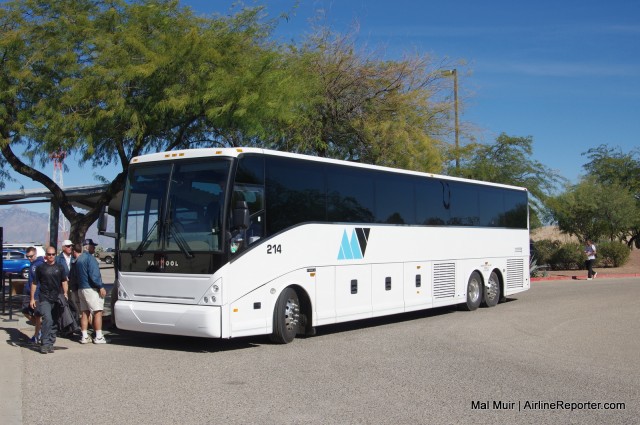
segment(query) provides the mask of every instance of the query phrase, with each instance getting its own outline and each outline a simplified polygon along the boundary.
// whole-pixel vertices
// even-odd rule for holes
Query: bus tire
[[[475,270],[471,275],[468,281],[467,287],[466,302],[462,307],[467,311],[473,311],[477,309],[480,305],[482,300],[482,290],[483,284],[481,275]]]
[[[494,270],[490,275],[488,280],[487,285],[483,285],[484,292],[483,295],[483,304],[487,307],[492,307],[498,304],[501,295],[500,286],[500,280],[498,275]]]
[[[295,337],[298,331],[300,320],[300,304],[298,296],[295,290],[289,287],[283,290],[278,299],[274,308],[273,323],[273,332],[270,337],[271,341],[275,343],[282,344],[290,343]]]

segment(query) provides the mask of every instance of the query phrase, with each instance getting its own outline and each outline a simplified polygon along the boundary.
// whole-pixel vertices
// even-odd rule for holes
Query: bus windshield
[[[192,257],[194,252],[213,252],[222,250],[222,226],[227,184],[231,161],[222,159],[216,160],[207,159],[206,161],[192,162],[181,161],[177,162],[134,167],[130,171],[125,190],[122,213],[120,247],[121,251],[134,251],[136,256],[150,251],[181,252],[188,258]]]

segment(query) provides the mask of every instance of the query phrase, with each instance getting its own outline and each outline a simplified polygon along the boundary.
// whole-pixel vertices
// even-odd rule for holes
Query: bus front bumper
[[[221,307],[177,304],[142,302],[119,300],[115,304],[115,316],[116,324],[119,329],[144,332],[177,335],[214,338],[221,338]]]

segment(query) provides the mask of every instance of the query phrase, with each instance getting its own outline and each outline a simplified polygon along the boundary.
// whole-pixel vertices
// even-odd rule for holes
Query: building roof
[[[50,203],[53,196],[51,192],[45,188],[40,189],[23,189],[15,191],[8,191],[0,192],[0,205],[11,205],[35,203]],[[64,192],[71,202],[74,207],[89,209],[94,207],[98,199],[106,190],[109,185],[93,185],[91,186],[80,186],[63,188]],[[109,205],[109,210],[110,214],[115,215],[119,214],[122,197],[122,192],[112,199]]]

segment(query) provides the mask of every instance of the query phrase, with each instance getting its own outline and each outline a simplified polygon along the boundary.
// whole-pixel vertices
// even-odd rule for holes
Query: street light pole
[[[446,76],[453,76],[454,82],[454,105],[455,127],[455,164],[456,170],[459,170],[459,126],[458,103],[458,86],[457,69],[453,69],[449,70],[445,70],[441,71],[441,75]]]

